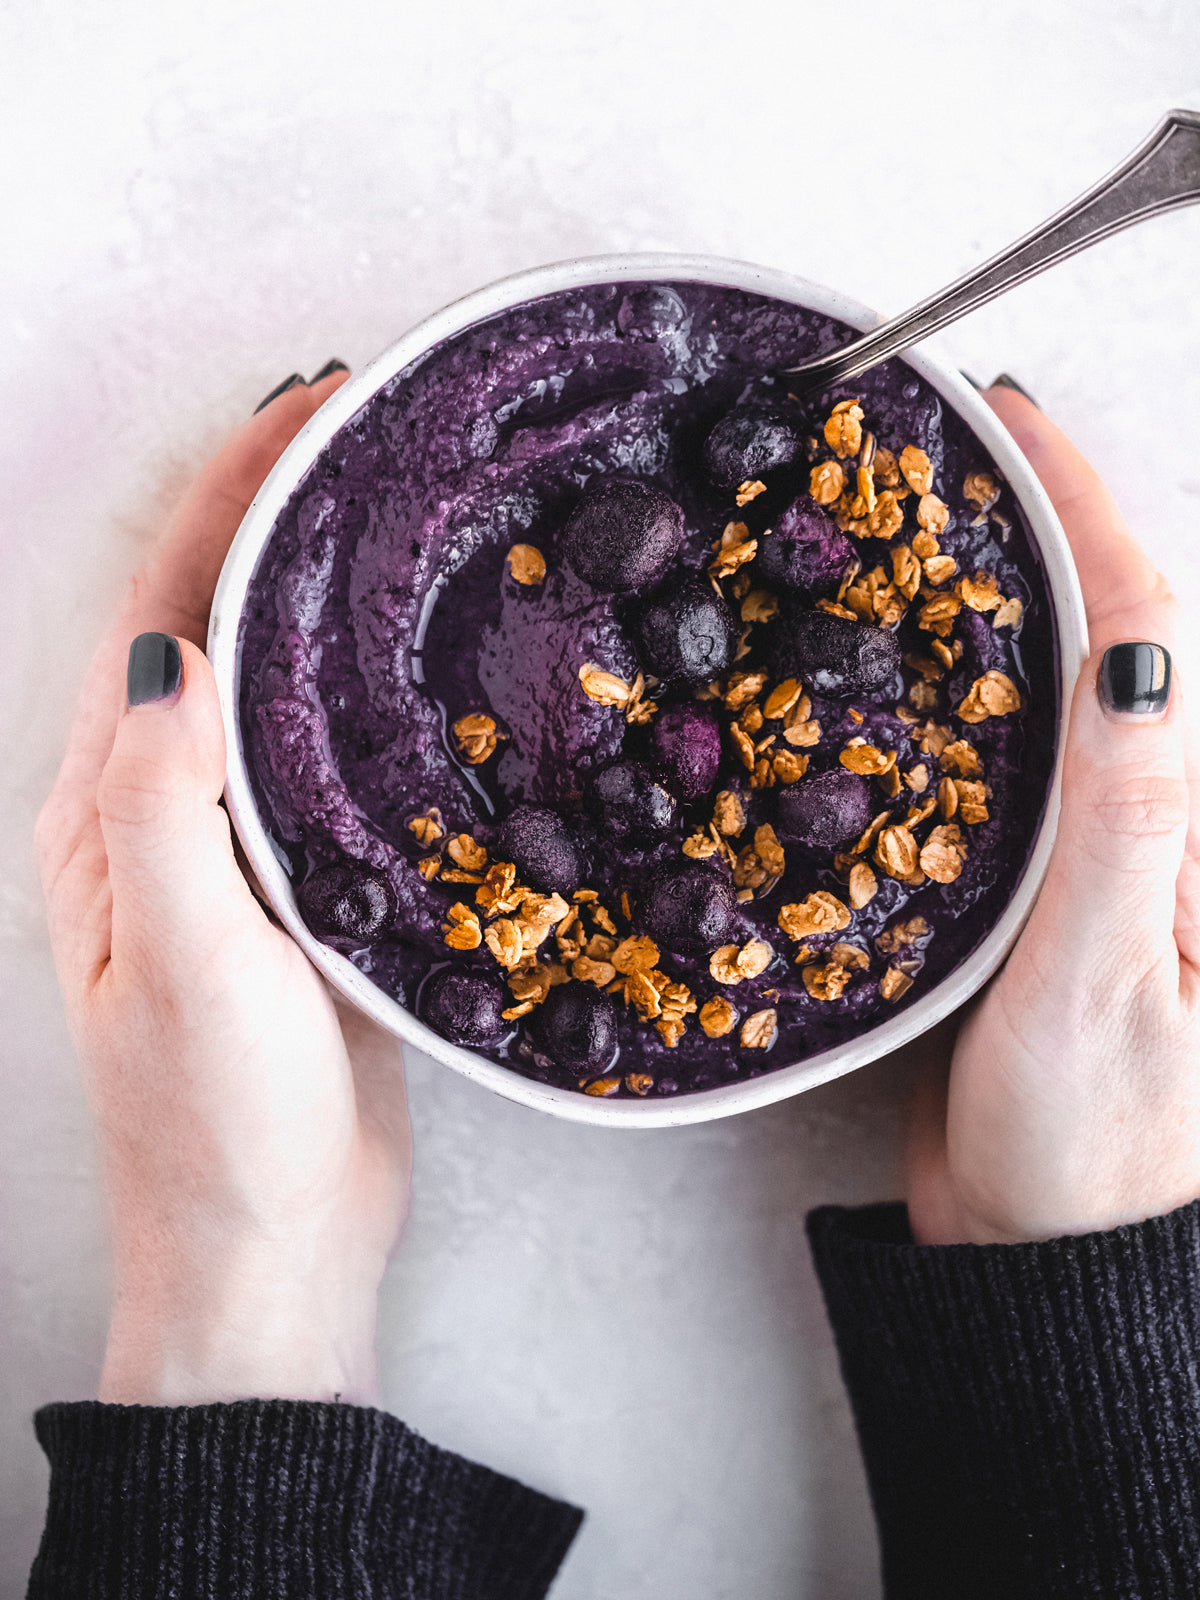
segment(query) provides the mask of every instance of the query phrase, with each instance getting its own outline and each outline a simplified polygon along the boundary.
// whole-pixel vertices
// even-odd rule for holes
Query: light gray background
[[[310,372],[334,354],[358,364],[445,300],[517,268],[596,250],[687,249],[755,259],[837,285],[885,311],[900,309],[1036,222],[1119,160],[1172,103],[1200,106],[1200,54],[1195,0],[859,0],[853,7],[808,1],[446,0],[440,5],[213,0],[206,6],[9,0],[0,7],[0,157],[4,226],[0,265],[0,572],[2,704],[0,1244],[0,1597],[19,1596],[40,1529],[46,1477],[28,1422],[37,1403],[93,1394],[105,1322],[105,1232],[88,1125],[52,974],[28,838],[58,760],[71,704],[103,618],[180,484],[232,424],[294,367]],[[382,1352],[386,1404],[433,1438],[588,1505],[591,1516],[555,1590],[556,1600],[871,1600],[878,1595],[875,1542],[851,1425],[801,1230],[808,1207],[895,1195],[903,1070],[884,1063],[792,1102],[710,1127],[639,1135],[588,1131],[512,1106],[414,1056],[410,1072],[418,1154],[414,1219],[384,1292]],[[943,336],[941,349],[984,381],[1009,368],[1103,465],[1123,510],[1195,614],[1200,417],[1196,348],[1200,213],[1147,224],[1022,289]]]

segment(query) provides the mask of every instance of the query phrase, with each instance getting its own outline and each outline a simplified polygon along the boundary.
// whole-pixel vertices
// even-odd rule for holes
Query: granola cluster
[[[631,684],[592,663],[585,663],[579,670],[579,681],[585,695],[597,704],[617,707],[624,711],[626,722],[632,725],[647,724],[658,711],[658,704],[652,699],[646,698],[646,677],[640,670]]]
[[[447,949],[464,953],[485,949],[505,972],[514,1003],[501,1013],[506,1021],[518,1021],[544,1002],[552,987],[574,981],[591,985],[623,1000],[642,1023],[652,1024],[668,1047],[676,1046],[697,1004],[689,987],[661,970],[659,948],[649,937],[631,932],[624,933],[593,887],[579,888],[568,901],[558,894],[542,894],[519,882],[514,863],[489,860],[487,846],[462,833],[446,841],[444,852],[421,861],[422,876],[446,884],[473,884],[474,905],[458,900],[448,908],[441,930]],[[440,822],[433,812],[410,820],[409,827],[424,844],[441,840]],[[595,1079],[580,1083],[586,1093],[615,1094],[622,1080]],[[646,1074],[626,1074],[625,1088],[642,1095],[654,1085]],[[623,896],[616,914],[625,928],[630,928],[632,909],[628,896]]]
[[[452,726],[453,736],[462,759],[470,765],[479,765],[489,760],[495,753],[501,740],[505,737],[491,716],[481,713],[471,713],[458,718]]]
[[[727,678],[710,682],[698,691],[697,698],[717,700],[732,715],[728,725],[731,742],[747,774],[750,788],[767,788],[794,783],[808,771],[809,757],[802,752],[817,745],[822,735],[819,723],[811,717],[812,703],[799,681],[789,677],[768,690],[768,674],[762,670],[734,670]],[[747,584],[735,582],[733,589],[735,599],[742,589],[742,617],[747,618],[746,600],[752,600],[753,620],[765,621],[777,614],[778,604],[772,596],[770,608],[759,604],[766,591],[747,591]],[[744,656],[748,651],[745,633],[740,647]]]
[[[878,444],[873,434],[861,432],[862,408],[854,401],[842,401],[826,423],[825,438],[836,457],[815,463],[810,471],[810,494],[830,511],[840,530],[859,540],[882,540],[892,545],[887,558],[866,571],[858,560],[849,565],[835,601],[818,600],[818,608],[852,619],[892,629],[915,606],[918,628],[930,635],[929,653],[943,670],[951,670],[962,650],[946,642],[963,605],[979,613],[993,612],[993,627],[1018,627],[1024,607],[1020,598],[1004,599],[991,573],[960,574],[954,557],[942,551],[940,540],[950,521],[950,508],[934,491],[934,471],[927,452],[908,444],[898,454]],[[1000,490],[991,474],[973,472],[963,481],[963,498],[978,509],[971,525],[1003,520],[993,509]],[[852,469],[838,457],[853,455]],[[913,508],[914,527],[908,526],[908,509]]]

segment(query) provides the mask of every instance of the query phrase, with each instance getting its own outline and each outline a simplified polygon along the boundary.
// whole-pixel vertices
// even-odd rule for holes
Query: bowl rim
[[[238,716],[238,624],[246,592],[277,515],[322,448],[381,386],[441,342],[500,312],[547,294],[624,281],[698,282],[756,293],[811,309],[866,331],[880,323],[878,314],[844,294],[780,269],[704,254],[618,253],[568,259],[508,275],[467,294],[419,321],[337,389],[284,450],[245,514],[220,573],[209,620],[208,653],[219,691],[227,747],[226,802],[235,830],[268,901],[284,926],[332,988],[392,1034],[509,1100],[579,1123],[630,1128],[681,1126],[720,1118],[771,1104],[848,1073],[905,1045],[944,1019],[980,989],[1002,963],[1020,933],[1047,870],[1058,814],[1063,756],[1072,690],[1088,649],[1082,594],[1064,532],[1044,490],[1007,430],[967,381],[920,346],[902,356],[972,429],[1001,469],[1025,512],[1048,581],[1056,644],[1060,714],[1053,780],[1034,846],[1003,913],[977,948],[926,995],[865,1034],[754,1078],[661,1099],[608,1099],[542,1084],[444,1039],[375,985],[345,957],[317,940],[299,917],[288,874],[257,812],[242,749]]]

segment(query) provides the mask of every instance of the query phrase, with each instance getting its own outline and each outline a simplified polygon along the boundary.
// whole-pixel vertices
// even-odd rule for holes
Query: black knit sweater
[[[810,1236],[854,1410],[879,1526],[887,1600],[1183,1600],[1200,1594],[1200,1211],[1200,1204],[1105,1234],[1016,1246],[916,1247],[902,1206],[819,1210],[809,1218]],[[83,1600],[225,1600],[355,1596],[357,1600],[533,1600],[546,1592],[578,1525],[581,1513],[426,1443],[394,1419],[372,1410],[284,1401],[249,1401],[234,1405],[173,1409],[78,1404],[46,1407],[36,1424],[52,1468],[49,1515],[28,1595]]]
[[[1197,1600],[1200,1584],[1200,1202],[1161,1217],[1108,1232],[1020,1245],[920,1247],[913,1244],[903,1206],[818,1210],[809,1217],[809,1234],[853,1407],[879,1528],[887,1600],[1025,1600]]]
[[[46,1600],[395,1600],[541,1600],[581,1521],[581,1512],[428,1443],[394,1418],[373,1409],[292,1401],[247,1401],[229,1405],[169,1408],[84,1403],[47,1406],[36,1415],[37,1434],[52,1464],[48,1517],[27,1594]]]

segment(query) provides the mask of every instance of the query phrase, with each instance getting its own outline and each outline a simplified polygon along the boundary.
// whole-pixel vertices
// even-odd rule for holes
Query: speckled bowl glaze
[[[343,384],[291,443],[252,503],[225,561],[212,607],[208,647],[222,702],[228,753],[226,802],[246,855],[279,919],[332,987],[388,1031],[507,1098],[573,1121],[624,1127],[674,1126],[723,1117],[780,1100],[846,1073],[894,1050],[935,1025],[976,993],[1003,961],[1020,932],[1045,874],[1057,819],[1063,741],[1072,688],[1087,650],[1082,598],[1063,529],[1031,469],[993,413],[960,376],[920,350],[903,358],[969,426],[1008,481],[1024,512],[1047,580],[1056,636],[1058,739],[1052,788],[1036,838],[1004,911],[986,937],[951,974],[900,1013],[845,1043],[754,1078],[675,1097],[640,1100],[595,1098],[535,1081],[442,1038],[372,983],[349,960],[313,937],[298,912],[290,881],[258,813],[245,760],[238,716],[239,619],[258,560],[285,503],[327,442],[379,388],[429,350],[480,321],[541,296],[592,285],[630,281],[686,281],[739,289],[811,309],[866,331],[878,323],[876,314],[837,292],[777,270],[717,258],[654,254],[601,256],[558,263],[505,278],[450,305],[416,326]]]

